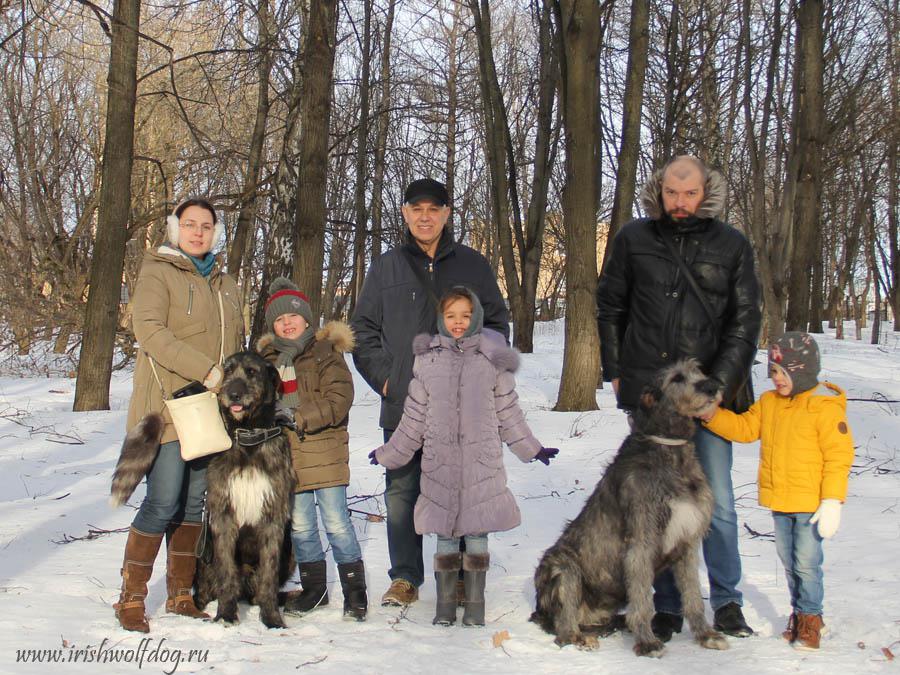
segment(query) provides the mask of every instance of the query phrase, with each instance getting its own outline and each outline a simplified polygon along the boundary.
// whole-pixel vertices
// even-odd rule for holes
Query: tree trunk
[[[537,128],[533,174],[528,208],[525,220],[524,249],[519,251],[521,278],[520,292],[522,297],[519,316],[514,318],[514,338],[516,348],[523,353],[533,353],[534,329],[537,289],[543,252],[543,237],[546,226],[549,183],[557,152],[558,135],[553,132],[553,106],[559,75],[552,21],[552,10],[549,0],[543,0],[539,18],[539,79]]]
[[[293,279],[309,298],[314,322],[320,317],[326,212],[326,187],[330,115],[334,61],[336,45],[337,0],[313,0],[310,7],[304,63],[305,77],[301,100],[301,132],[296,199]]]
[[[557,68],[554,56],[550,7],[545,4],[540,13],[538,121],[531,197],[524,227],[519,202],[518,174],[507,113],[494,61],[492,41],[490,6],[486,0],[470,0],[479,46],[479,69],[486,138],[485,146],[491,180],[491,206],[497,232],[506,288],[512,317],[514,344],[523,353],[532,353],[536,292],[546,219],[546,208],[551,164],[555,151],[551,148],[553,103]]]
[[[806,331],[810,328],[812,294],[811,279],[814,268],[814,260],[820,249],[823,130],[824,109],[823,84],[823,0],[800,0],[797,12],[797,31],[794,94],[797,102],[793,133],[797,140],[794,150],[798,158],[793,227],[793,239],[794,245],[788,295],[787,329]]]
[[[765,321],[770,339],[783,334],[787,261],[790,255],[790,219],[770,215],[766,182],[769,128],[776,95],[776,69],[780,59],[780,47],[783,31],[779,3],[774,7],[771,46],[766,69],[766,84],[759,127],[755,123],[755,106],[751,96],[754,90],[753,53],[750,34],[751,19],[751,0],[744,0],[741,19],[741,37],[743,57],[743,88],[742,105],[750,165],[750,194],[746,231],[756,253],[765,311]]]
[[[90,279],[90,291],[86,308],[73,411],[109,410],[109,389],[115,340],[130,209],[133,152],[140,0],[114,0],[110,61],[108,73],[107,109],[100,203]]]
[[[597,61],[602,30],[602,12],[597,0],[556,0],[555,7],[559,29],[561,88],[566,151],[565,184],[563,195],[563,214],[566,237],[566,309],[564,358],[558,399],[555,407],[557,411],[592,410],[597,408],[596,389],[599,373],[599,344],[596,321],[597,244],[597,159],[599,142],[597,124]]]
[[[519,333],[514,320],[522,313],[519,275],[516,265],[513,238],[513,229],[521,234],[521,220],[511,224],[511,219],[518,214],[517,206],[510,197],[510,192],[518,193],[515,184],[517,177],[515,165],[508,161],[507,152],[510,133],[506,109],[494,62],[490,5],[488,0],[469,0],[469,6],[473,16],[478,47],[479,77],[485,136],[485,150],[490,179],[491,218],[498,235],[506,289],[514,324],[514,333]]]
[[[361,50],[360,97],[360,111],[356,137],[356,156],[354,202],[355,224],[353,249],[354,257],[350,285],[350,297],[349,314],[353,312],[365,278],[366,250],[368,218],[366,206],[367,158],[368,150],[371,40],[371,28],[372,0],[363,0],[364,18]]]
[[[379,100],[373,165],[372,201],[370,213],[372,234],[371,249],[371,257],[373,261],[381,255],[383,195],[385,168],[385,158],[390,120],[391,96],[391,62],[390,58],[391,42],[396,0],[389,0],[384,30],[380,63],[380,75],[381,87]]]
[[[456,1],[453,5],[451,24],[447,37],[448,41],[447,51],[449,60],[447,78],[446,156],[445,169],[445,183],[450,201],[451,212],[446,226],[455,230],[456,211],[455,204],[455,178],[457,158],[457,142],[459,115],[459,84],[461,32],[468,28],[462,24],[461,17],[463,4]],[[457,239],[462,240],[466,234],[460,229]],[[460,217],[461,222],[465,221]]]
[[[608,236],[603,258],[604,264],[611,248],[609,244],[620,227],[632,219],[632,210],[636,186],[637,166],[640,153],[640,137],[643,91],[648,59],[649,31],[649,0],[632,0],[629,40],[629,46],[625,85],[621,142],[617,158],[616,182]]]
[[[271,36],[269,0],[259,0],[257,11],[258,20],[260,59],[257,70],[259,80],[256,115],[248,155],[248,159],[240,201],[240,208],[234,236],[228,255],[227,269],[231,275],[238,279],[245,252],[256,217],[259,176],[265,140],[265,133],[270,105],[269,98],[269,81],[273,60]]]
[[[888,241],[890,262],[889,279],[887,298],[893,313],[893,329],[900,332],[900,221],[900,199],[900,175],[898,157],[900,153],[900,48],[897,38],[900,27],[900,4],[895,0],[890,12],[886,15],[888,50],[891,124],[887,126],[888,132],[887,144],[888,172],[887,178],[888,188]]]
[[[265,321],[265,304],[268,298],[268,288],[272,280],[280,276],[292,275],[294,245],[293,218],[296,208],[297,169],[299,162],[301,135],[300,112],[300,101],[303,88],[304,54],[299,49],[292,67],[292,83],[286,97],[288,101],[283,139],[279,159],[272,182],[272,211],[269,224],[265,257],[259,291],[252,323],[250,344],[254,344],[259,337],[268,330]]]

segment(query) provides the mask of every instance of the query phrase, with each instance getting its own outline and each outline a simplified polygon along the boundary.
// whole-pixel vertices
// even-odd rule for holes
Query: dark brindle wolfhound
[[[545,552],[535,573],[536,610],[530,618],[556,637],[556,644],[596,648],[597,638],[582,631],[588,626],[612,626],[618,611],[628,605],[626,624],[637,640],[633,649],[637,655],[661,656],[664,646],[651,631],[653,580],[658,573],[671,565],[683,600],[685,616],[699,645],[712,649],[728,649],[726,638],[711,628],[705,618],[698,577],[698,549],[711,520],[713,497],[694,451],[695,416],[720,400],[717,381],[706,378],[695,361],[683,361],[661,371],[642,395],[638,409],[633,413],[633,428],[579,515],[568,524],[558,541]]]
[[[218,599],[217,620],[233,623],[238,622],[237,603],[240,598],[252,601],[260,607],[260,620],[269,628],[286,627],[278,608],[278,589],[292,573],[293,559],[286,531],[290,521],[290,500],[296,481],[291,462],[289,442],[274,420],[279,377],[274,367],[255,353],[241,352],[228,357],[224,364],[225,377],[218,396],[220,407],[233,443],[230,449],[216,455],[210,460],[207,473],[207,507],[213,546],[213,558],[198,565],[196,604],[202,609],[210,599]]]

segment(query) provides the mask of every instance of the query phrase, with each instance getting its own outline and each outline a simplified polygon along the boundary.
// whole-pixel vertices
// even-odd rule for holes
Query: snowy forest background
[[[900,290],[897,151],[900,140],[900,2],[896,0],[809,0],[725,2],[721,0],[344,0],[118,0],[112,1],[0,0],[0,348],[18,358],[49,342],[78,379],[75,410],[107,409],[111,371],[129,365],[134,349],[128,302],[144,249],[162,242],[165,216],[186,194],[210,195],[226,221],[227,242],[220,254],[243,285],[247,334],[259,334],[268,280],[281,273],[293,276],[325,319],[351,313],[369,262],[403,236],[398,204],[407,181],[426,175],[445,181],[451,191],[455,235],[486,253],[508,295],[517,348],[532,352],[534,321],[565,317],[565,355],[555,406],[558,410],[594,409],[599,364],[593,315],[594,289],[608,236],[639,211],[633,195],[650,172],[675,153],[693,153],[724,171],[730,188],[726,218],[746,233],[754,247],[765,300],[765,338],[786,328],[843,329],[842,318],[853,318],[860,332],[874,320],[873,341],[884,338],[879,320],[897,321]]]

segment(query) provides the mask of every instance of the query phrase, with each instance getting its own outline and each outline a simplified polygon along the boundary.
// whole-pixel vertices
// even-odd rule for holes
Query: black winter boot
[[[291,614],[303,614],[328,604],[326,560],[299,564],[302,593],[289,596],[284,605],[284,612]]]
[[[490,562],[490,557],[489,553],[479,554],[473,554],[465,553],[462,560],[466,598],[462,623],[466,626],[485,626],[485,591],[486,575]]]
[[[462,560],[462,553],[450,553],[448,554],[434,554],[434,574],[436,582],[437,595],[436,610],[433,625],[451,626],[456,622],[457,614],[457,603],[456,584]]]
[[[344,597],[343,613],[344,619],[354,619],[358,621],[365,621],[367,614],[367,591],[364,562],[361,560],[351,563],[338,564],[339,575]]]

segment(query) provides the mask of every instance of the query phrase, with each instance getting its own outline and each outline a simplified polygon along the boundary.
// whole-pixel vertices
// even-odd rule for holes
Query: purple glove
[[[368,454],[368,456],[371,464],[377,466],[379,463],[376,456],[377,449],[372,451]]]
[[[541,462],[548,466],[551,460],[556,457],[559,452],[559,448],[544,448],[542,447],[539,451],[534,457],[532,461],[536,460]]]

